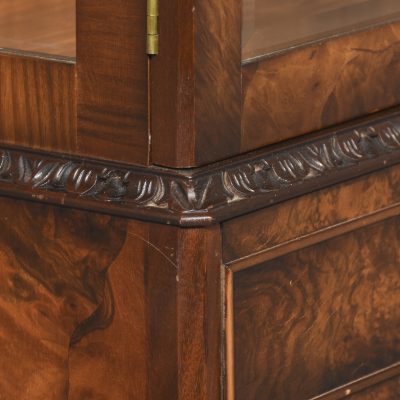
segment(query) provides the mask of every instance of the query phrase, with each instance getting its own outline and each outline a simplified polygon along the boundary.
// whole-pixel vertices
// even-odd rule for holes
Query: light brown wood
[[[400,4],[398,0],[302,0],[298,1],[290,0],[243,0],[243,41],[242,58],[246,60],[298,44],[335,34],[347,32],[362,27],[387,19],[400,18]]]
[[[76,0],[2,0],[0,3],[0,48],[8,48],[22,50],[30,52],[37,52],[71,57],[75,57],[76,53],[76,29],[75,25],[76,17]]]

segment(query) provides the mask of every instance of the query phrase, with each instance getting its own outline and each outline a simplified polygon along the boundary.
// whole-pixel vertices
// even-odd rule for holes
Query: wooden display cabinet
[[[85,400],[329,400],[347,398],[354,400],[392,400],[400,397],[400,95],[400,4],[393,0],[241,0],[202,1],[145,0],[4,0],[0,7],[0,332],[0,397],[9,400]]]

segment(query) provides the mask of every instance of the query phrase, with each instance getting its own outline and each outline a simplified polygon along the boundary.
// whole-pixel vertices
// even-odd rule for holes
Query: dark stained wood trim
[[[337,129],[324,132],[267,149],[222,163],[191,170],[175,170],[156,167],[132,167],[51,154],[36,153],[25,150],[2,147],[0,158],[0,193],[4,194],[135,218],[183,226],[204,226],[229,219],[299,195],[350,179],[400,162],[400,112],[370,119]]]
[[[225,394],[227,400],[234,400],[235,387],[234,380],[234,333],[234,315],[233,292],[233,271],[229,268],[225,268],[225,304],[226,309],[225,322],[225,343],[226,351],[225,349],[226,357],[226,389]]]
[[[150,67],[152,162],[169,167],[193,167],[220,160],[240,153],[241,115],[241,2],[236,0],[222,0],[217,3],[209,0],[191,0],[182,2],[178,0],[160,0],[159,20],[160,40],[159,54],[151,58]]]
[[[341,387],[335,389],[331,391],[313,398],[310,400],[337,400],[346,398],[351,395],[356,393],[392,378],[400,376],[400,362],[393,365],[368,375],[364,377]]]

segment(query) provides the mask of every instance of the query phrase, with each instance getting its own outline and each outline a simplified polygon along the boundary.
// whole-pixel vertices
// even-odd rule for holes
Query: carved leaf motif
[[[50,185],[52,181],[52,174],[56,171],[58,167],[58,163],[47,163],[49,164],[42,163],[37,170],[33,172],[33,176],[31,179],[32,186],[35,188],[44,188]]]
[[[6,151],[3,151],[1,155],[0,164],[0,175],[3,179],[7,177],[9,177],[9,175],[12,163],[10,152]]]
[[[174,202],[182,208],[186,210],[201,210],[208,195],[211,183],[211,178],[209,177],[205,179],[200,179],[192,181],[181,182],[175,180],[171,182],[170,192],[174,199]]]
[[[201,211],[203,218],[205,212],[213,211],[235,202],[245,202],[259,196],[274,192],[267,200],[269,204],[279,197],[279,191],[284,189],[285,196],[292,187],[301,186],[303,182],[315,179],[313,187],[318,187],[319,182],[318,177],[336,173],[340,170],[379,157],[384,161],[396,162],[400,149],[400,115],[351,130],[349,129],[313,139],[307,144],[300,145],[249,158],[243,163],[235,162],[235,167],[229,165],[192,173],[172,173],[155,167],[149,168],[148,173],[143,168],[106,166],[102,163],[75,161],[50,155],[46,157],[28,152],[3,148],[0,158],[0,182],[20,186],[27,190],[43,190],[60,192],[84,199],[89,197],[100,202],[111,202],[115,205],[121,204],[135,208],[146,207],[165,211],[168,219],[174,211],[191,214]]]
[[[52,180],[52,185],[56,188],[57,188],[61,189],[66,187],[68,180],[71,176],[74,169],[77,167],[75,163],[71,161],[68,162],[62,165],[55,171],[54,176]]]
[[[163,181],[160,177],[152,176],[139,176],[130,184],[129,193],[133,201],[139,204],[146,205],[154,204],[155,205],[161,204],[162,201],[165,195],[165,185]]]
[[[249,164],[241,168],[225,172],[223,175],[223,182],[225,191],[230,195],[231,199],[245,198],[255,193],[258,187],[255,183],[253,179],[255,172],[254,166]]]
[[[308,174],[308,169],[302,158],[297,155],[289,153],[270,161],[270,164],[275,177],[277,178],[277,182],[281,182],[283,184],[290,184],[294,182],[304,180]]]
[[[384,147],[391,149],[393,149],[400,148],[400,129],[397,127],[391,126],[387,126],[383,128],[382,133],[379,137],[380,141],[380,144]]]
[[[17,179],[25,183],[29,183],[31,181],[32,177],[32,169],[28,159],[25,157],[21,155],[18,159],[18,165],[17,163],[18,171]]]

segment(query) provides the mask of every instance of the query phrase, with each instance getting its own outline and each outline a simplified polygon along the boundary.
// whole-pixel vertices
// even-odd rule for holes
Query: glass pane
[[[0,0],[0,48],[4,48],[51,54],[64,56],[75,57],[76,51],[76,11],[75,6],[76,0]]]
[[[400,14],[400,0],[243,0],[243,49],[242,53],[243,59],[248,59],[279,50],[287,48],[293,45],[323,37],[330,34],[362,26]]]

